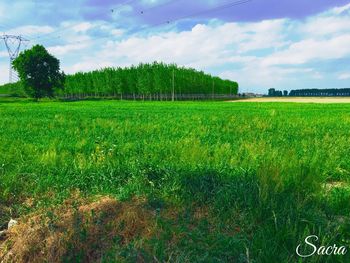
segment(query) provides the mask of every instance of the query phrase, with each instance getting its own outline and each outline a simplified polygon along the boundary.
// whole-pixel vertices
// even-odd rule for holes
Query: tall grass
[[[106,252],[103,259],[107,262],[117,257],[115,251],[119,251],[118,257],[131,262],[142,252],[144,259],[172,260],[178,262],[299,262],[294,249],[308,234],[318,235],[324,244],[349,244],[349,233],[350,191],[348,187],[350,171],[350,140],[349,134],[350,122],[348,105],[204,103],[148,103],[102,101],[65,103],[54,102],[30,103],[0,103],[0,199],[3,207],[12,207],[12,216],[27,214],[29,209],[21,202],[32,197],[35,204],[29,210],[58,205],[78,188],[85,196],[102,195],[112,195],[121,200],[129,200],[135,196],[145,196],[154,211],[172,210],[178,213],[174,219],[159,217],[159,235],[157,239],[150,238],[123,248],[114,247],[114,252]],[[348,257],[313,257],[307,262],[347,262]]]

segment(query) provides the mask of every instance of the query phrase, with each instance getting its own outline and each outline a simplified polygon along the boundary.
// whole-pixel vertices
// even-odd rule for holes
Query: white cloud
[[[78,32],[85,32],[90,29],[94,27],[94,25],[92,23],[88,22],[84,22],[73,26],[72,29],[73,31]]]
[[[87,47],[89,45],[86,43],[75,43],[73,44],[61,45],[55,46],[48,48],[48,51],[54,55],[57,56],[61,56],[74,51],[81,50]]]
[[[240,91],[243,92],[252,91],[265,92],[267,87],[271,88],[284,89],[288,89],[285,84],[287,82],[292,85],[298,86],[298,80],[294,76],[296,75],[303,76],[303,78],[312,79],[319,79],[324,77],[312,68],[294,68],[296,67],[283,68],[276,66],[263,66],[257,59],[254,63],[247,63],[242,69],[238,70],[227,70],[219,74],[222,78],[228,79],[237,80],[240,85]]]
[[[159,0],[143,0],[141,1],[143,4],[150,5],[158,4],[165,1]]]
[[[237,25],[242,31],[243,38],[239,45],[239,53],[264,49],[270,48],[277,49],[287,45],[286,36],[285,37],[286,26],[288,25],[288,21],[284,19],[277,20],[267,20],[257,23],[250,23],[243,25]]]
[[[37,35],[50,33],[54,31],[54,30],[52,27],[48,26],[42,26],[29,25],[25,26],[17,27],[7,31],[8,34],[22,35],[27,36]]]
[[[350,79],[350,72],[346,72],[348,73],[342,73],[338,75],[338,79],[341,80],[346,80]]]
[[[263,60],[263,64],[267,66],[270,65],[297,65],[304,64],[311,61],[315,60],[319,60],[338,59],[350,55],[350,34],[345,34],[343,35],[319,41],[312,39],[307,39],[291,44],[287,50],[280,51],[268,56]]]
[[[335,16],[324,15],[316,17],[310,19],[305,23],[301,25],[301,32],[311,37],[323,37],[328,35],[344,33],[350,33],[350,16]]]
[[[103,68],[108,67],[112,67],[113,65],[113,63],[112,62],[104,61],[95,61],[92,59],[88,59],[85,61],[79,62],[71,66],[65,68],[65,71],[68,73],[85,72]]]
[[[221,65],[226,63],[241,62],[251,60],[251,57],[242,56],[241,53],[269,48],[277,48],[282,46],[285,42],[282,33],[284,20],[272,20],[259,23],[246,24],[228,23],[217,26],[211,26],[200,24],[196,25],[190,31],[161,33],[149,36],[136,36],[120,41],[109,41],[98,56],[108,58],[112,58],[117,61],[121,58],[126,58],[130,63],[147,62],[158,60],[170,63],[175,62],[183,65],[194,66],[204,68]],[[277,37],[270,37],[273,35]]]
[[[5,10],[6,10],[5,6],[1,3],[0,4],[0,17],[4,17],[5,15]]]
[[[116,37],[120,37],[124,34],[124,30],[120,29],[113,29],[110,31],[111,35],[112,35]]]
[[[335,13],[334,14],[338,15],[350,10],[350,2],[349,4],[342,6],[334,8],[331,11],[331,13]]]
[[[0,54],[0,58],[7,58],[9,56],[7,51],[1,51]]]
[[[310,76],[314,79],[322,79],[325,77],[321,74],[322,73],[316,72],[312,75]]]

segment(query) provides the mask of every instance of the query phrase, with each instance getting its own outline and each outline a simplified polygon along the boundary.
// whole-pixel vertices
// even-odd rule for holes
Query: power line
[[[121,2],[123,3],[118,4],[118,6],[109,10],[113,13],[118,10],[122,7],[126,5],[128,5],[136,1],[137,0],[127,0],[125,1]]]
[[[249,2],[253,0],[238,0],[231,2],[211,8],[180,17],[178,18],[172,19],[156,24],[142,28],[133,33],[138,33],[147,30],[164,25],[174,23],[181,20],[202,15],[208,13],[217,11],[235,6],[244,4]],[[35,42],[39,43],[45,41],[49,41],[61,38],[61,35],[53,37],[50,37],[58,34],[56,33],[61,33],[72,28],[76,26],[76,24],[74,24],[54,31],[49,33],[44,34],[30,39],[33,40],[40,40]],[[142,9],[141,14],[143,14],[150,10],[168,5],[172,4],[177,1],[182,1],[180,0],[175,0],[171,1],[146,9]],[[124,6],[132,3],[137,0],[126,0],[118,5],[118,6],[110,10],[114,12]],[[106,36],[102,36],[94,39],[96,40],[110,38],[110,35]],[[75,42],[71,42],[71,44],[77,43],[81,43],[81,41],[77,41]]]
[[[212,8],[207,9],[180,17],[176,18],[172,20],[163,21],[163,22],[146,27],[136,31],[133,33],[139,33],[143,31],[158,27],[165,25],[169,25],[182,20],[199,16],[205,14],[218,11],[236,6],[246,4],[254,0],[235,0],[237,1],[232,1],[225,4],[216,6]]]
[[[55,31],[38,36],[35,37],[31,39],[33,40],[38,39],[42,40],[46,40],[51,37],[47,37],[49,36],[58,34],[56,33],[61,33],[70,29],[74,28],[77,24],[75,24],[59,29],[55,30]],[[126,0],[117,6],[117,7],[110,10],[112,13],[116,11],[122,7],[123,6],[127,5],[136,1],[137,0]],[[58,38],[62,37],[60,36],[56,37]]]
[[[60,35],[58,36],[52,37],[48,37],[42,38],[41,37],[40,42],[46,41],[56,40],[61,38],[62,36]],[[38,41],[35,39],[30,40],[37,43],[39,43],[39,41]]]
[[[164,21],[160,23],[152,25],[137,31],[134,33],[138,33],[148,29],[150,29],[164,25],[174,23],[178,21],[199,16],[205,14],[225,9],[236,6],[245,4],[250,2],[254,0],[235,0],[237,1],[232,1],[223,5],[221,5],[211,8],[197,12],[170,20]]]
[[[162,4],[161,4],[155,6],[144,9],[143,9],[139,12],[142,14],[144,14],[151,10],[166,6],[173,4],[176,2],[182,1],[184,0],[172,0],[174,1],[169,1]]]
[[[165,22],[159,24],[154,26],[173,23],[175,22],[189,18],[197,17],[201,15],[209,13],[218,11],[232,7],[245,4],[254,0],[237,0],[239,1],[235,1],[227,3],[223,5],[216,6],[216,7],[204,10],[187,15],[177,18],[173,20],[169,20]]]
[[[199,16],[205,14],[218,11],[236,6],[246,4],[253,1],[254,0],[235,0],[237,1],[232,1],[225,4],[216,6],[212,8],[207,9],[187,15],[171,20],[164,21],[160,23],[148,26],[140,29],[134,32],[134,34],[138,33],[154,28],[164,25],[168,25],[179,21],[182,20]],[[95,38],[93,39],[95,40],[99,40],[103,39],[110,38],[109,34],[108,36],[103,36]],[[83,41],[78,41],[74,42],[70,42],[69,44],[73,44],[80,43]]]
[[[76,24],[73,24],[75,25],[71,25],[60,29],[58,29],[52,32],[40,35],[40,36],[33,37],[31,40],[42,39],[46,39],[51,37],[46,37],[49,36],[54,35],[61,32],[68,30],[76,26]]]
[[[12,29],[16,29],[14,27],[2,22],[1,21],[0,28],[5,29],[3,33],[4,34],[6,34],[6,32],[10,34],[12,34],[8,31],[15,31]],[[28,37],[22,34],[21,35],[21,36],[27,38],[28,41],[29,38]]]

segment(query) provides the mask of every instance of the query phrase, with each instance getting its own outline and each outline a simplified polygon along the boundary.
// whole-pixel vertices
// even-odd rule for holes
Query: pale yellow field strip
[[[350,103],[350,97],[265,97],[261,98],[252,98],[239,100],[231,101],[234,102],[283,102],[304,103],[330,103],[328,104],[335,103]]]

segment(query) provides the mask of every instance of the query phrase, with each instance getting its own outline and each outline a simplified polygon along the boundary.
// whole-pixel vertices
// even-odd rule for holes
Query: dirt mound
[[[60,207],[47,211],[30,215],[24,219],[22,219],[18,225],[8,231],[6,240],[0,244],[0,262],[49,262],[76,261],[77,257],[82,262],[92,262],[97,261],[101,258],[101,254],[109,249],[116,242],[120,245],[126,244],[138,237],[142,237],[146,238],[150,236],[154,233],[155,225],[155,215],[145,207],[145,200],[140,199],[136,199],[126,202],[120,202],[110,197],[100,197],[98,201],[87,203],[80,203],[77,207],[75,202],[67,202]]]

